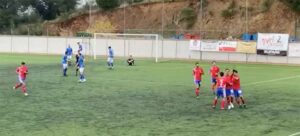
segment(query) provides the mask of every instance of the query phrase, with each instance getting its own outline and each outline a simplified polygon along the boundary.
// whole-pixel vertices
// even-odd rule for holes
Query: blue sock
[[[64,69],[63,71],[63,75],[66,76],[67,70],[68,69]]]

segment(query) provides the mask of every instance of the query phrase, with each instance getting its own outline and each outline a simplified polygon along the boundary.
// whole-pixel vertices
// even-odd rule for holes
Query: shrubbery
[[[188,7],[181,10],[181,16],[180,21],[184,23],[186,28],[190,28],[193,27],[194,23],[195,24],[197,17],[196,11],[192,8]]]
[[[236,8],[236,4],[234,0],[232,0],[232,1],[228,8],[222,11],[221,16],[222,14],[222,18],[223,17],[226,19],[230,19],[231,18],[237,13]]]
[[[96,0],[97,5],[102,9],[105,10],[110,10],[116,8],[120,6],[120,1],[118,0]]]
[[[282,2],[288,6],[293,10],[296,12],[300,13],[300,1],[298,0],[281,0],[281,2]]]

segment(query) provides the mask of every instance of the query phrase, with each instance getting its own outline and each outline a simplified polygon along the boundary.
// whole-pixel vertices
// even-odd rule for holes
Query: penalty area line
[[[293,76],[282,78],[270,80],[260,81],[247,84],[246,84],[242,86],[247,86],[260,84],[274,82],[286,80],[290,79],[299,78],[300,78],[300,75],[296,75],[298,76]]]
[[[295,136],[300,135],[300,132],[295,133],[288,136]]]

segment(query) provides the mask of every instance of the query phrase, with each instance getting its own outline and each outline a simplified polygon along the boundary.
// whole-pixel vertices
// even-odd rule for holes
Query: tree
[[[56,18],[56,17],[59,13],[56,3],[52,2],[54,1],[49,1],[37,0],[34,4],[33,6],[39,15],[45,20],[51,20]]]
[[[62,13],[65,13],[75,9],[75,7],[77,4],[78,0],[33,0],[32,5],[35,9],[40,15],[45,20],[50,20],[54,19]]]
[[[290,7],[290,8],[296,12],[300,13],[300,1],[298,0],[282,0],[280,1],[286,4],[286,5]]]
[[[69,12],[75,9],[78,0],[0,0],[0,31],[2,32],[9,33],[11,28],[12,29],[16,29],[20,26],[28,26],[29,24],[33,24],[41,22],[41,18],[45,20],[50,20],[54,19],[61,14]]]
[[[120,6],[120,1],[118,0],[96,0],[97,4],[100,8],[104,10],[108,10],[116,8]]]
[[[16,0],[0,0],[0,30],[7,29],[8,29],[15,25],[15,21],[17,17],[18,9],[20,8],[21,2],[22,1]]]

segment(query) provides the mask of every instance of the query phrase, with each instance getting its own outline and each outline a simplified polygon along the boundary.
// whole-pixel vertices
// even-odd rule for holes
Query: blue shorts
[[[212,78],[211,80],[211,84],[212,83],[216,84],[217,82],[216,78]]]
[[[225,96],[225,90],[222,88],[218,88],[216,91],[216,96],[219,98],[220,97],[224,98]]]
[[[239,97],[244,96],[242,94],[242,90],[236,90],[232,91],[234,92],[234,94],[235,97]]]
[[[233,90],[231,89],[226,89],[226,96],[232,96],[233,94]]]
[[[194,80],[194,83],[200,86],[201,86],[201,80]]]

